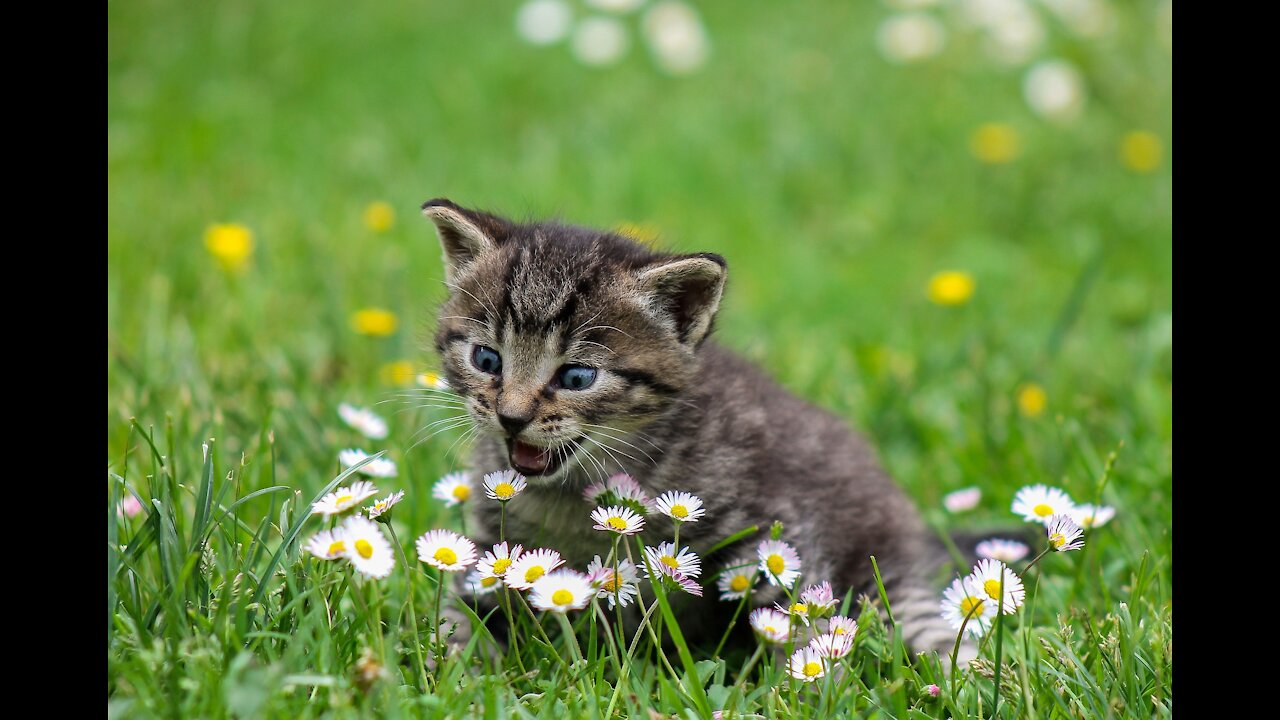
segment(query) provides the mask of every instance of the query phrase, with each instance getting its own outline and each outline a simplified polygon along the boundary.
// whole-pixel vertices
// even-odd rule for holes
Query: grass
[[[1021,97],[1021,72],[993,64],[948,10],[931,10],[950,31],[943,55],[921,65],[893,66],[876,53],[875,28],[891,12],[879,4],[708,3],[699,7],[714,47],[701,72],[677,79],[657,72],[639,43],[616,68],[584,68],[564,47],[532,48],[513,33],[511,3],[229,2],[212,4],[108,3],[108,709],[110,717],[605,717],[736,707],[771,717],[1166,717],[1171,715],[1172,298],[1171,167],[1135,174],[1116,158],[1125,132],[1152,130],[1171,148],[1171,54],[1157,42],[1155,4],[1115,7],[1115,29],[1103,39],[1076,38],[1051,19],[1043,57],[1066,57],[1083,72],[1090,102],[1078,122],[1062,127],[1030,113]],[[393,522],[406,550],[420,533],[459,521],[429,495],[430,482],[465,465],[465,450],[447,433],[411,450],[416,429],[437,416],[399,404],[383,368],[396,360],[431,369],[425,341],[442,291],[438,243],[415,207],[440,194],[471,206],[611,227],[626,221],[658,228],[664,247],[721,252],[730,262],[730,287],[718,321],[719,340],[753,358],[792,390],[840,413],[873,439],[890,470],[939,528],[1006,526],[1016,488],[1042,481],[1120,509],[1080,552],[1049,557],[1027,576],[1029,602],[986,647],[980,666],[950,682],[934,658],[913,659],[884,632],[885,609],[847,600],[862,629],[847,674],[809,694],[796,691],[770,653],[752,658],[679,643],[668,663],[643,636],[630,662],[612,650],[596,614],[574,614],[586,666],[568,667],[566,636],[548,619],[545,642],[525,617],[520,648],[493,661],[479,649],[429,670],[425,693],[414,647],[430,638],[401,615],[412,586],[421,627],[427,627],[435,577],[419,563],[375,585],[298,551],[320,522],[306,519],[309,502],[340,481],[336,452],[346,446],[387,451],[401,475],[380,487],[409,491]],[[206,226],[237,221],[254,231],[256,249],[243,273],[223,272],[202,246]],[[1005,166],[979,163],[967,150],[971,132],[985,122],[1009,123],[1021,139],[1021,156]],[[973,300],[956,308],[931,305],[923,291],[932,273],[955,267],[977,278]],[[393,423],[388,441],[368,444],[337,420],[340,401],[377,406]],[[353,333],[350,313],[374,305],[396,312],[400,330],[382,339]],[[984,488],[982,507],[960,519],[938,511],[942,494],[971,484]],[[360,219],[370,201],[388,201],[398,215],[388,232],[370,231]],[[1017,390],[1028,382],[1047,390],[1047,411],[1032,418],[1018,411]],[[120,520],[114,507],[126,491],[143,500],[144,514]],[[943,685],[941,699],[925,699],[921,686]],[[680,635],[661,609],[663,636]],[[366,682],[371,656],[384,671]]]

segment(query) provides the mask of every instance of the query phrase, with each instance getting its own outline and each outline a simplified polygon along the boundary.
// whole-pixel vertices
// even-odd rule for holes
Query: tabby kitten
[[[912,649],[949,651],[956,634],[940,619],[938,596],[929,582],[943,557],[912,504],[881,469],[870,447],[839,418],[788,393],[746,361],[708,340],[725,285],[726,261],[716,253],[668,254],[648,249],[614,233],[552,223],[518,223],[436,199],[423,204],[423,213],[435,223],[443,246],[449,296],[441,308],[435,341],[450,387],[460,395],[480,432],[473,459],[473,478],[511,466],[528,478],[529,488],[507,508],[506,537],[527,547],[549,547],[560,551],[571,567],[582,569],[595,554],[606,555],[610,540],[592,527],[583,487],[619,470],[629,474],[652,496],[667,490],[690,491],[705,500],[706,516],[681,528],[681,540],[701,555],[722,538],[753,524],[765,530],[778,520],[802,559],[804,581],[830,580],[840,597],[847,589],[877,597],[869,556],[876,555],[895,615]],[[713,585],[702,598],[685,597],[678,611],[685,632],[714,638],[723,631],[735,606],[719,601]],[[497,541],[499,503],[478,502],[469,526],[481,549]],[[671,538],[670,521],[654,514],[645,529],[647,544]],[[725,552],[732,557],[751,556],[763,533]],[[756,600],[773,602],[771,585]]]

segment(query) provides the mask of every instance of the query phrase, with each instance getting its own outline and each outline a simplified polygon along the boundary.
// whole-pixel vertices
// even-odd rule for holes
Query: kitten
[[[839,598],[847,589],[877,597],[869,556],[876,555],[895,617],[912,649],[949,651],[956,635],[939,616],[939,596],[929,582],[945,557],[910,502],[883,471],[866,442],[837,417],[788,393],[744,360],[708,340],[725,285],[726,261],[716,253],[667,254],[651,250],[616,234],[554,223],[518,223],[439,199],[425,202],[422,212],[435,223],[443,247],[449,296],[441,308],[435,341],[450,387],[460,395],[480,432],[473,459],[473,478],[511,466],[528,478],[529,488],[507,508],[506,537],[527,547],[558,549],[571,567],[583,569],[594,554],[607,555],[611,539],[592,527],[583,487],[617,471],[627,472],[652,496],[667,490],[688,491],[705,500],[706,516],[681,528],[680,540],[700,554],[729,535],[754,524],[762,531],[721,554],[725,557],[750,557],[775,520],[785,524],[784,538],[800,552],[804,582],[831,581]],[[709,586],[703,599],[688,597],[679,609],[681,626],[696,637],[719,637],[734,609]],[[474,502],[471,529],[481,550],[497,541],[499,504]],[[650,515],[644,536],[648,544],[670,539],[671,525],[664,516]],[[754,600],[765,604],[780,596],[769,586]]]

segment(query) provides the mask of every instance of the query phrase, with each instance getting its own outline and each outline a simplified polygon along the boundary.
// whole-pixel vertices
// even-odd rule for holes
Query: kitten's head
[[[600,442],[642,456],[613,440],[664,414],[694,379],[698,365],[697,348],[710,331],[725,283],[725,261],[715,254],[674,255],[658,253],[612,233],[550,223],[521,224],[438,199],[425,202],[422,212],[436,224],[443,247],[449,296],[442,307],[434,340],[451,387],[462,396],[478,427],[505,442],[512,467],[529,477],[555,478],[587,459],[581,456]]]

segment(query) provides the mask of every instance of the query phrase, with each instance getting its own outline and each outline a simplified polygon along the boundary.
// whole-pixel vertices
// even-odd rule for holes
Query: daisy
[[[649,561],[655,565],[663,565],[682,574],[687,577],[698,577],[701,573],[701,559],[687,547],[677,550],[672,542],[664,542],[656,546],[650,546],[643,548]]]
[[[503,542],[493,546],[478,562],[477,571],[485,578],[503,578],[513,562],[521,556],[523,549],[519,543],[508,549],[508,542]]]
[[[337,409],[340,417],[346,424],[368,438],[378,440],[386,438],[388,434],[388,427],[386,421],[369,409],[355,406],[345,402],[340,404]]]
[[[976,487],[970,487],[946,494],[943,498],[943,505],[948,512],[957,513],[968,511],[974,509],[978,504],[981,498],[982,493],[980,488]]]
[[[428,532],[417,539],[416,546],[419,560],[445,572],[459,572],[474,564],[477,558],[476,548],[472,541],[450,530],[437,529]]]
[[[783,587],[791,587],[799,576],[800,560],[795,550],[787,543],[775,540],[770,540],[760,543],[757,552],[760,562],[759,568],[771,584],[779,585]]]
[[[998,560],[985,559],[980,561],[968,578],[973,586],[981,589],[993,600],[998,602],[1005,614],[1012,614],[1022,605],[1025,593],[1022,581],[1014,571]],[[1003,593],[1000,587],[1003,581]]]
[[[1109,506],[1096,506],[1089,504],[1082,504],[1075,507],[1073,511],[1067,513],[1081,528],[1088,529],[1100,527],[1108,523],[1116,514],[1115,509]]]
[[[780,612],[788,614],[792,618],[801,622],[807,627],[810,625],[810,615],[811,609],[805,602],[795,602],[786,607],[775,602],[775,606]]]
[[[539,578],[533,583],[530,598],[531,605],[540,610],[556,612],[565,612],[584,608],[596,594],[597,590],[591,584],[585,574],[569,569],[562,569]]]
[[[591,518],[596,524],[592,527],[598,530],[615,533],[621,535],[633,535],[641,531],[644,526],[644,519],[631,509],[620,506],[613,506],[608,508],[598,507],[592,511]]]
[[[345,557],[346,549],[345,539],[339,530],[319,532],[308,541],[306,548],[311,554],[321,559],[332,560]]]
[[[749,614],[749,623],[758,635],[767,642],[778,643],[786,642],[788,638],[791,624],[789,618],[786,614],[770,608],[758,608]]]
[[[827,621],[827,633],[833,635],[840,636],[847,635],[851,637],[855,635],[857,630],[857,622],[851,618],[844,616],[834,616]]]
[[[450,390],[450,386],[446,380],[438,374],[433,372],[427,371],[417,375],[415,379],[420,386],[441,390]]]
[[[481,596],[489,594],[497,590],[501,583],[499,578],[491,576],[484,576],[478,571],[473,571],[468,574],[464,580],[465,585],[472,596]]]
[[[367,476],[385,478],[394,477],[398,474],[395,462],[385,457],[375,457],[360,467],[357,472]],[[339,461],[343,468],[350,468],[371,457],[368,453],[359,449],[346,449],[339,452]]]
[[[483,484],[486,496],[490,499],[505,502],[512,499],[527,487],[526,478],[514,470],[508,469],[484,475]]]
[[[823,656],[810,645],[796,650],[791,657],[789,663],[790,674],[795,678],[807,682],[813,682],[826,675],[826,662]]]
[[[565,563],[559,553],[553,550],[545,549],[537,549],[522,554],[517,558],[513,559],[504,576],[504,580],[509,587],[518,590],[529,590],[537,580]]]
[[[969,580],[957,578],[945,592],[942,604],[942,617],[958,630],[962,627],[973,636],[980,636],[988,629],[990,621],[997,614],[997,604],[989,598],[981,588],[974,588]]]
[[[625,559],[619,560],[616,576],[613,568],[605,565],[598,554],[588,566],[588,576],[594,586],[599,587],[598,596],[603,599],[608,599],[610,609],[614,608],[615,602],[625,608],[638,593],[638,575],[636,567],[630,560]]]
[[[376,501],[367,508],[367,517],[384,523],[389,522],[390,516],[390,510],[403,499],[405,495],[404,491],[400,491],[390,495],[384,499]]]
[[[672,581],[668,584],[697,597],[702,597],[703,593],[699,584],[691,577],[672,566],[660,558],[655,558],[651,548],[646,547],[646,572],[652,584],[656,573]],[[675,560],[668,555],[663,557]]]
[[[606,481],[594,483],[584,490],[584,498],[589,502],[602,506],[617,505],[624,505],[643,515],[650,510],[652,502],[645,492],[633,478],[625,473],[618,473],[609,477]]]
[[[801,602],[809,606],[811,612],[818,615],[822,614],[826,611],[834,608],[837,602],[829,582],[824,581],[821,585],[810,585],[800,595]]]
[[[723,569],[717,581],[717,587],[721,594],[720,599],[725,601],[738,600],[745,596],[756,584],[758,576],[758,571],[754,562],[748,559],[742,559]]]
[[[824,634],[813,639],[808,646],[823,658],[832,659],[842,658],[852,650],[853,642],[853,635],[844,635]]]
[[[976,554],[980,557],[998,560],[1008,563],[1015,562],[1024,558],[1029,554],[1030,548],[1024,543],[996,538],[978,542],[975,548]]]
[[[339,514],[355,507],[360,503],[377,493],[377,489],[372,483],[365,481],[358,481],[347,487],[340,488],[326,495],[312,505],[311,514],[321,514],[327,517]]]
[[[357,515],[349,518],[344,522],[339,531],[343,538],[346,556],[356,570],[369,577],[378,578],[386,577],[394,567],[395,561],[391,545],[384,537],[377,524],[361,516]]]
[[[1054,550],[1059,552],[1080,549],[1084,546],[1083,530],[1072,518],[1066,515],[1053,515],[1046,524],[1046,533],[1050,544]]]
[[[446,475],[434,484],[432,493],[435,498],[441,500],[448,507],[454,507],[466,501],[471,497],[472,489],[470,480],[466,474],[460,472]]]
[[[117,516],[121,518],[131,518],[136,516],[143,511],[142,503],[133,494],[127,494],[123,499],[119,501],[117,508]]]
[[[679,522],[695,522],[705,514],[701,499],[689,493],[672,491],[660,495],[654,502],[657,510]]]
[[[1070,497],[1063,491],[1057,488],[1051,488],[1041,484],[1026,486],[1019,490],[1015,497],[1012,507],[1014,513],[1022,516],[1028,522],[1046,522],[1048,518],[1054,515],[1069,514],[1074,508],[1074,504]]]

